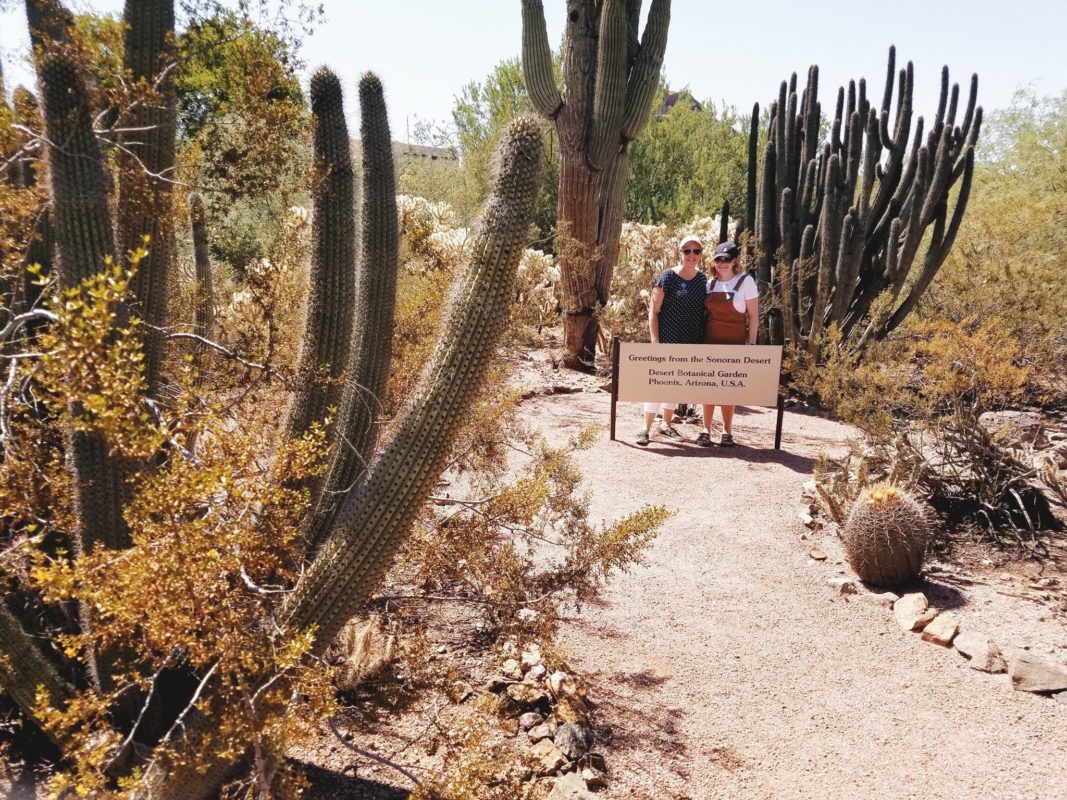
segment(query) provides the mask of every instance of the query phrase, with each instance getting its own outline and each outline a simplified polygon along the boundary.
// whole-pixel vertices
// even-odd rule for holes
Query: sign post
[[[617,402],[670,402],[719,405],[765,406],[778,407],[775,438],[775,449],[780,449],[784,403],[779,390],[782,350],[781,345],[688,345],[621,342],[617,336],[613,339],[612,378],[611,440],[615,440]]]

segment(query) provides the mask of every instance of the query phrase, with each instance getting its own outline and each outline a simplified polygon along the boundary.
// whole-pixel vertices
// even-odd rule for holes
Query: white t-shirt
[[[741,273],[726,281],[717,280],[709,277],[707,293],[718,292],[734,292],[733,303],[736,312],[743,313],[747,310],[747,300],[758,299],[758,290],[754,278],[746,273]],[[738,288],[739,281],[741,286]]]

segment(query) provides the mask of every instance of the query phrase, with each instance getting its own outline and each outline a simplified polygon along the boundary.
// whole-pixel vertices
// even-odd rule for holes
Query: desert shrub
[[[1033,530],[1056,523],[1049,512],[1047,496],[1035,479],[1035,470],[998,442],[978,423],[982,413],[1012,405],[1021,399],[1031,372],[1017,341],[1003,337],[997,318],[967,319],[960,326],[946,320],[911,320],[887,341],[869,347],[862,356],[849,350],[834,327],[828,330],[824,358],[818,365],[799,357],[791,365],[795,385],[865,433],[861,455],[863,479],[854,463],[831,470],[838,476],[830,479],[828,493],[836,495],[835,505],[843,505],[867,482],[883,478],[917,488],[950,520],[974,522],[996,539],[1005,531]],[[854,487],[846,490],[850,473]]]

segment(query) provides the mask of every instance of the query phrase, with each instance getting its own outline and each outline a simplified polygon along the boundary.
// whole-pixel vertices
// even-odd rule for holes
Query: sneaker
[[[641,431],[637,436],[635,441],[637,445],[642,446],[648,446],[649,442],[649,435],[647,431]]]
[[[665,438],[671,440],[682,439],[681,434],[672,426],[665,426],[661,424],[659,427],[659,434]]]
[[[728,448],[729,447],[735,447],[736,445],[733,438],[731,434],[727,433],[723,433],[721,438],[720,447]]]
[[[705,431],[700,433],[696,440],[696,444],[703,447],[711,447],[711,442],[709,434]]]

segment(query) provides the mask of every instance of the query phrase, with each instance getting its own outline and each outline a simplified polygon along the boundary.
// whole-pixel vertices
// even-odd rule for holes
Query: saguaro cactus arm
[[[564,102],[554,79],[551,50],[548,39],[542,0],[522,0],[522,25],[523,29],[522,50],[522,62],[524,78],[533,107],[541,114],[553,119]]]
[[[643,131],[651,117],[651,104],[656,91],[666,46],[670,17],[670,0],[653,0],[636,58],[631,69],[627,88],[625,110],[622,120],[622,139],[627,142],[636,139]],[[631,22],[631,30],[636,32],[636,22]]]

